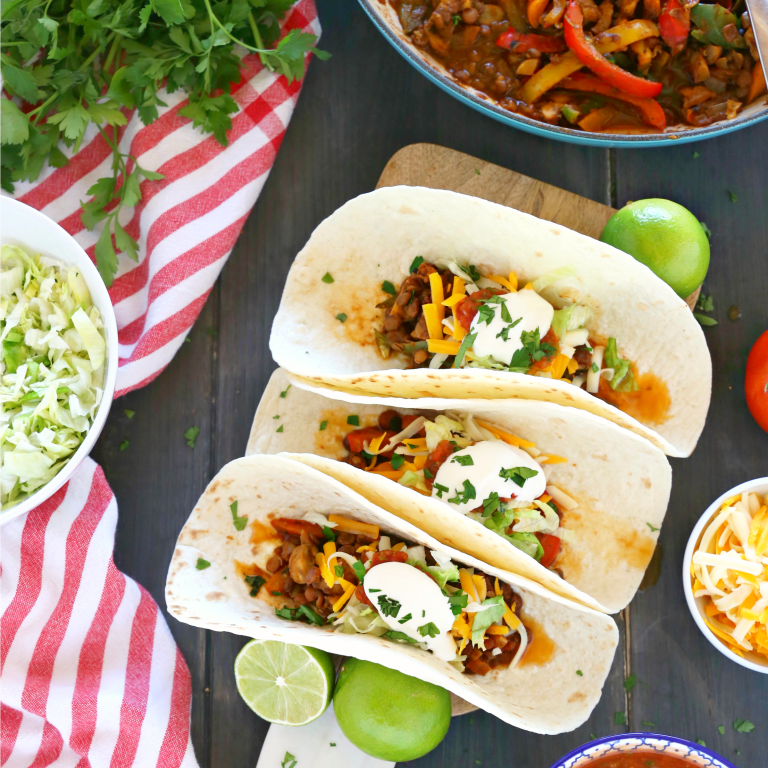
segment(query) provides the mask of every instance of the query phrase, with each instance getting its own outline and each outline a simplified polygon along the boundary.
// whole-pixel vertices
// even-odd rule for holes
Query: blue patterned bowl
[[[705,747],[676,737],[649,733],[634,733],[609,736],[585,744],[560,759],[550,768],[586,768],[599,758],[619,753],[650,752],[669,755],[687,760],[691,765],[700,768],[736,768],[733,764]]]
[[[390,44],[413,66],[444,91],[470,107],[498,121],[536,135],[576,144],[607,147],[646,147],[667,146],[697,141],[741,129],[759,122],[768,118],[768,106],[765,99],[759,99],[744,109],[735,119],[716,123],[702,128],[692,128],[684,126],[671,126],[662,134],[629,135],[617,134],[597,134],[560,126],[553,126],[504,109],[482,92],[463,86],[448,73],[443,64],[412,44],[402,30],[396,11],[387,0],[359,0],[361,6]]]

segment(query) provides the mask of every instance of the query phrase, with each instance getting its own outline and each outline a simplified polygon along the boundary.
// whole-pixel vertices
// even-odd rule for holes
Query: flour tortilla
[[[489,401],[428,399],[414,400],[380,399],[379,404],[361,405],[328,399],[318,394],[293,387],[281,398],[289,383],[284,371],[278,369],[269,381],[255,416],[246,454],[282,452],[331,476],[378,505],[422,529],[445,544],[490,563],[528,577],[560,595],[613,614],[632,601],[650,561],[666,511],[671,488],[671,467],[663,453],[645,440],[587,412],[543,402],[524,400]],[[566,543],[556,565],[563,571],[564,580],[479,523],[459,513],[437,499],[424,496],[389,479],[362,471],[337,460],[348,456],[341,439],[355,427],[347,425],[347,416],[358,415],[361,427],[376,425],[378,414],[392,406],[403,413],[421,413],[431,418],[446,411],[466,412],[534,443],[539,450],[569,459],[567,463],[543,465],[549,481],[579,502],[578,509],[565,513],[565,526],[573,540]]]
[[[440,686],[513,725],[544,735],[572,731],[586,720],[599,699],[618,641],[618,631],[612,618],[566,601],[528,580],[490,566],[441,545],[420,530],[378,508],[333,479],[295,461],[275,456],[256,456],[239,459],[225,466],[205,491],[180,534],[170,566],[166,588],[167,609],[177,619],[199,627],[320,648],[332,653],[373,661]],[[455,561],[476,568],[513,586],[523,599],[523,618],[533,619],[557,645],[551,658],[541,665],[529,664],[492,672],[484,677],[464,675],[426,651],[372,636],[334,633],[331,628],[283,620],[274,615],[274,607],[261,599],[249,597],[249,590],[235,566],[235,562],[264,565],[277,541],[251,545],[252,526],[268,525],[268,519],[281,516],[302,516],[307,512],[335,513],[380,526],[382,530],[445,553]],[[229,504],[238,501],[237,514],[249,518],[243,532],[234,528]],[[211,563],[210,567],[197,571],[198,557]]]
[[[270,346],[274,359],[306,386],[321,386],[356,396],[481,398],[485,399],[518,398],[544,400],[589,411],[645,437],[671,456],[690,456],[704,425],[711,392],[711,361],[701,328],[683,300],[642,264],[625,253],[563,227],[504,206],[452,192],[402,186],[385,188],[353,199],[320,224],[294,262],[272,330]],[[475,265],[484,275],[516,272],[522,284],[563,267],[572,267],[576,273],[544,291],[559,306],[570,299],[591,305],[594,314],[588,326],[593,337],[617,337],[620,354],[636,363],[639,374],[652,373],[667,385],[671,402],[666,420],[660,424],[645,424],[566,381],[481,369],[434,370],[426,369],[402,370],[407,362],[397,355],[383,361],[376,348],[373,329],[380,328],[383,311],[374,307],[388,296],[380,288],[385,279],[398,286],[419,254],[430,263],[440,259]],[[343,323],[336,319],[341,312],[347,316]],[[328,272],[334,282],[321,281]],[[556,288],[560,300],[550,293]]]

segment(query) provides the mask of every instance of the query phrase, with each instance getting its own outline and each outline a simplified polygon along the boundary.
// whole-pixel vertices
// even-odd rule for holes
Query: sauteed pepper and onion
[[[266,564],[266,573],[254,566],[242,567],[243,577],[251,595],[277,604],[276,615],[287,620],[296,620],[320,626],[333,625],[335,632],[371,634],[424,649],[468,674],[486,675],[493,670],[516,666],[532,641],[532,629],[521,620],[522,599],[509,585],[470,567],[457,567],[445,554],[382,533],[378,526],[333,514],[326,517],[313,511],[302,519],[278,518],[270,522],[281,542]]]
[[[438,59],[459,82],[487,94],[507,110],[548,123],[600,133],[655,133],[670,125],[701,127],[736,117],[740,110],[767,91],[749,17],[742,0],[723,0],[718,4],[684,0],[403,0],[390,0],[413,44]]]

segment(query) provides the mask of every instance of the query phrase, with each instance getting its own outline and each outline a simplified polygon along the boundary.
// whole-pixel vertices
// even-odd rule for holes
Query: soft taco
[[[339,480],[375,504],[412,523],[449,546],[532,579],[560,595],[608,612],[620,611],[633,598],[654,551],[670,495],[672,471],[664,454],[645,440],[587,412],[546,402],[523,400],[488,401],[439,399],[401,400],[382,398],[380,404],[363,405],[333,400],[290,386],[284,370],[274,372],[257,410],[246,453],[285,453]]]
[[[711,392],[711,362],[703,333],[684,301],[646,267],[625,253],[565,228],[506,207],[457,193],[414,187],[391,187],[358,197],[340,208],[317,228],[291,268],[269,343],[274,358],[302,387],[326,387],[331,395],[364,400],[365,396],[540,399],[584,409],[648,438],[669,455],[686,456],[692,452],[704,425]]]
[[[168,574],[166,597],[170,613],[181,621],[205,628],[311,646],[383,664],[443,687],[512,724],[539,733],[553,734],[571,730],[583,723],[599,699],[619,637],[612,618],[563,599],[524,578],[490,566],[438,543],[420,530],[376,507],[347,487],[301,463],[274,456],[253,456],[228,463],[210,484],[180,534]]]

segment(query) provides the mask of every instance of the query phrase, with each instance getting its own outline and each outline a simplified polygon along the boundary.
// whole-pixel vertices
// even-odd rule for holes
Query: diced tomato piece
[[[561,545],[561,538],[550,534],[545,534],[537,533],[537,537],[542,546],[544,551],[540,562],[545,568],[549,568],[553,564],[559,553]]]
[[[451,456],[454,451],[454,447],[448,440],[443,440],[438,445],[429,455],[424,468],[433,476],[427,479],[427,485],[431,485],[441,465]]]
[[[278,518],[271,521],[272,526],[279,532],[291,535],[300,536],[302,532],[306,530],[309,535],[322,538],[323,534],[322,528],[317,524],[304,520],[285,518]]]
[[[408,561],[408,556],[405,551],[384,550],[374,553],[371,563],[371,569],[377,565],[388,562],[397,562],[404,563]]]
[[[355,591],[355,595],[360,602],[365,604],[377,610],[373,604],[365,592],[364,585],[360,583]]]
[[[503,289],[483,289],[467,297],[458,303],[454,308],[454,315],[456,319],[466,330],[470,330],[472,321],[474,317],[478,312],[479,304],[480,300],[486,299],[496,295],[504,295],[510,291]]]

